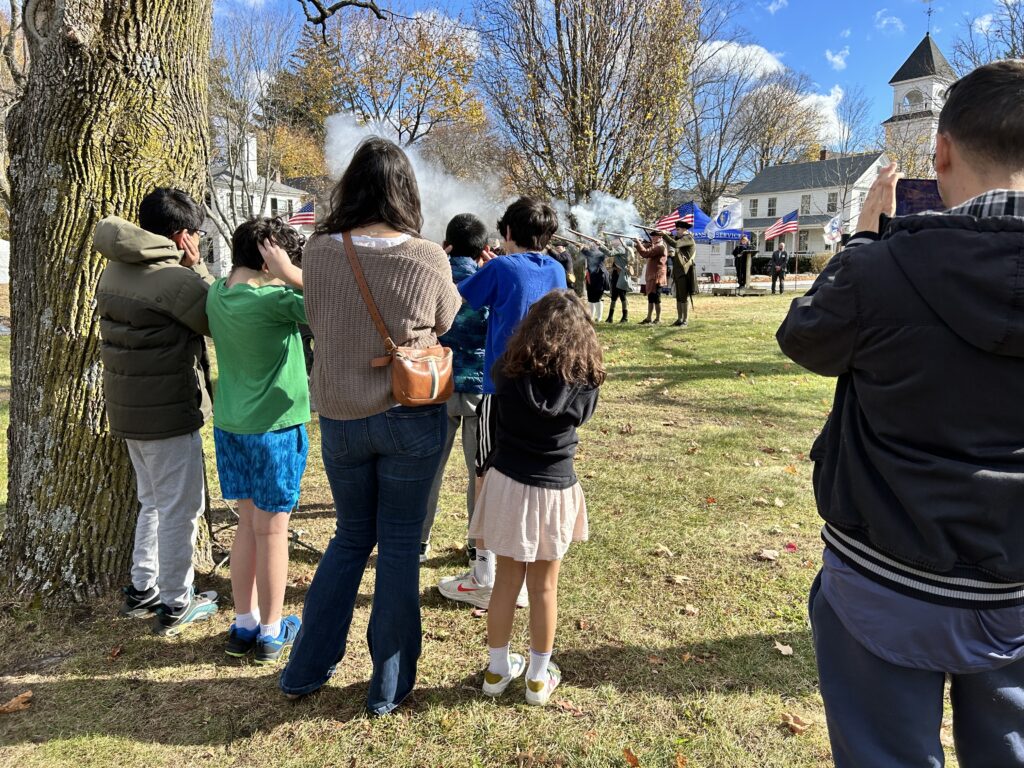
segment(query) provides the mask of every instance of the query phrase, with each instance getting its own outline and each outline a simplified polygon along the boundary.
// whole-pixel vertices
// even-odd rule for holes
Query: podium
[[[712,290],[713,295],[752,296],[760,296],[767,295],[768,290],[765,288],[757,288],[753,287],[751,282],[752,272],[752,260],[758,251],[755,247],[742,251],[743,263],[743,270],[745,278],[743,287],[734,287],[717,286]]]

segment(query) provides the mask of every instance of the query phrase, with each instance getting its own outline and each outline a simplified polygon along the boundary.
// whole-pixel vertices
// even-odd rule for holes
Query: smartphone
[[[947,208],[940,197],[937,181],[933,179],[909,179],[905,178],[898,180],[896,187],[896,216],[904,216],[929,211],[943,211]]]

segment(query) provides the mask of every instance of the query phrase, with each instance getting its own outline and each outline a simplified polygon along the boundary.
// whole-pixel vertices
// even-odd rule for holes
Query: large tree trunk
[[[101,217],[115,213],[134,220],[140,199],[156,185],[179,186],[201,199],[207,165],[207,71],[211,24],[211,0],[148,0],[142,4],[101,0],[28,0],[25,6],[31,65],[25,93],[9,120],[12,190],[12,394],[9,438],[9,499],[0,551],[0,571],[14,593],[53,603],[101,594],[126,579],[137,506],[134,477],[123,441],[109,437],[104,411],[94,293],[103,264],[91,247],[94,226]]]

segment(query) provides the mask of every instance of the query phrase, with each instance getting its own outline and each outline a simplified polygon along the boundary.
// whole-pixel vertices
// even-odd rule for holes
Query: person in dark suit
[[[780,294],[784,293],[784,282],[787,271],[789,256],[786,250],[784,241],[780,240],[778,247],[771,255],[769,268],[770,268],[772,284],[772,294],[776,294],[776,282],[778,285]]]
[[[738,288],[744,288],[746,281],[746,261],[747,257],[744,252],[751,250],[752,246],[748,237],[742,236],[739,244],[733,249],[732,254],[736,271]]]

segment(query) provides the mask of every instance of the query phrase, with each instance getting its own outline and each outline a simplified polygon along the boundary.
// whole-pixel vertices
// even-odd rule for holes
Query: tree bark
[[[0,568],[8,590],[21,597],[57,604],[104,593],[126,579],[138,503],[133,472],[123,441],[109,436],[105,417],[94,293],[104,263],[91,247],[96,221],[112,213],[134,220],[140,199],[155,186],[178,186],[202,200],[208,154],[207,71],[211,24],[211,0],[149,0],[144,3],[97,0],[26,0],[25,17],[31,64],[23,98],[9,117],[12,191],[11,286],[13,328],[11,417],[9,435],[9,501],[0,548]]]

